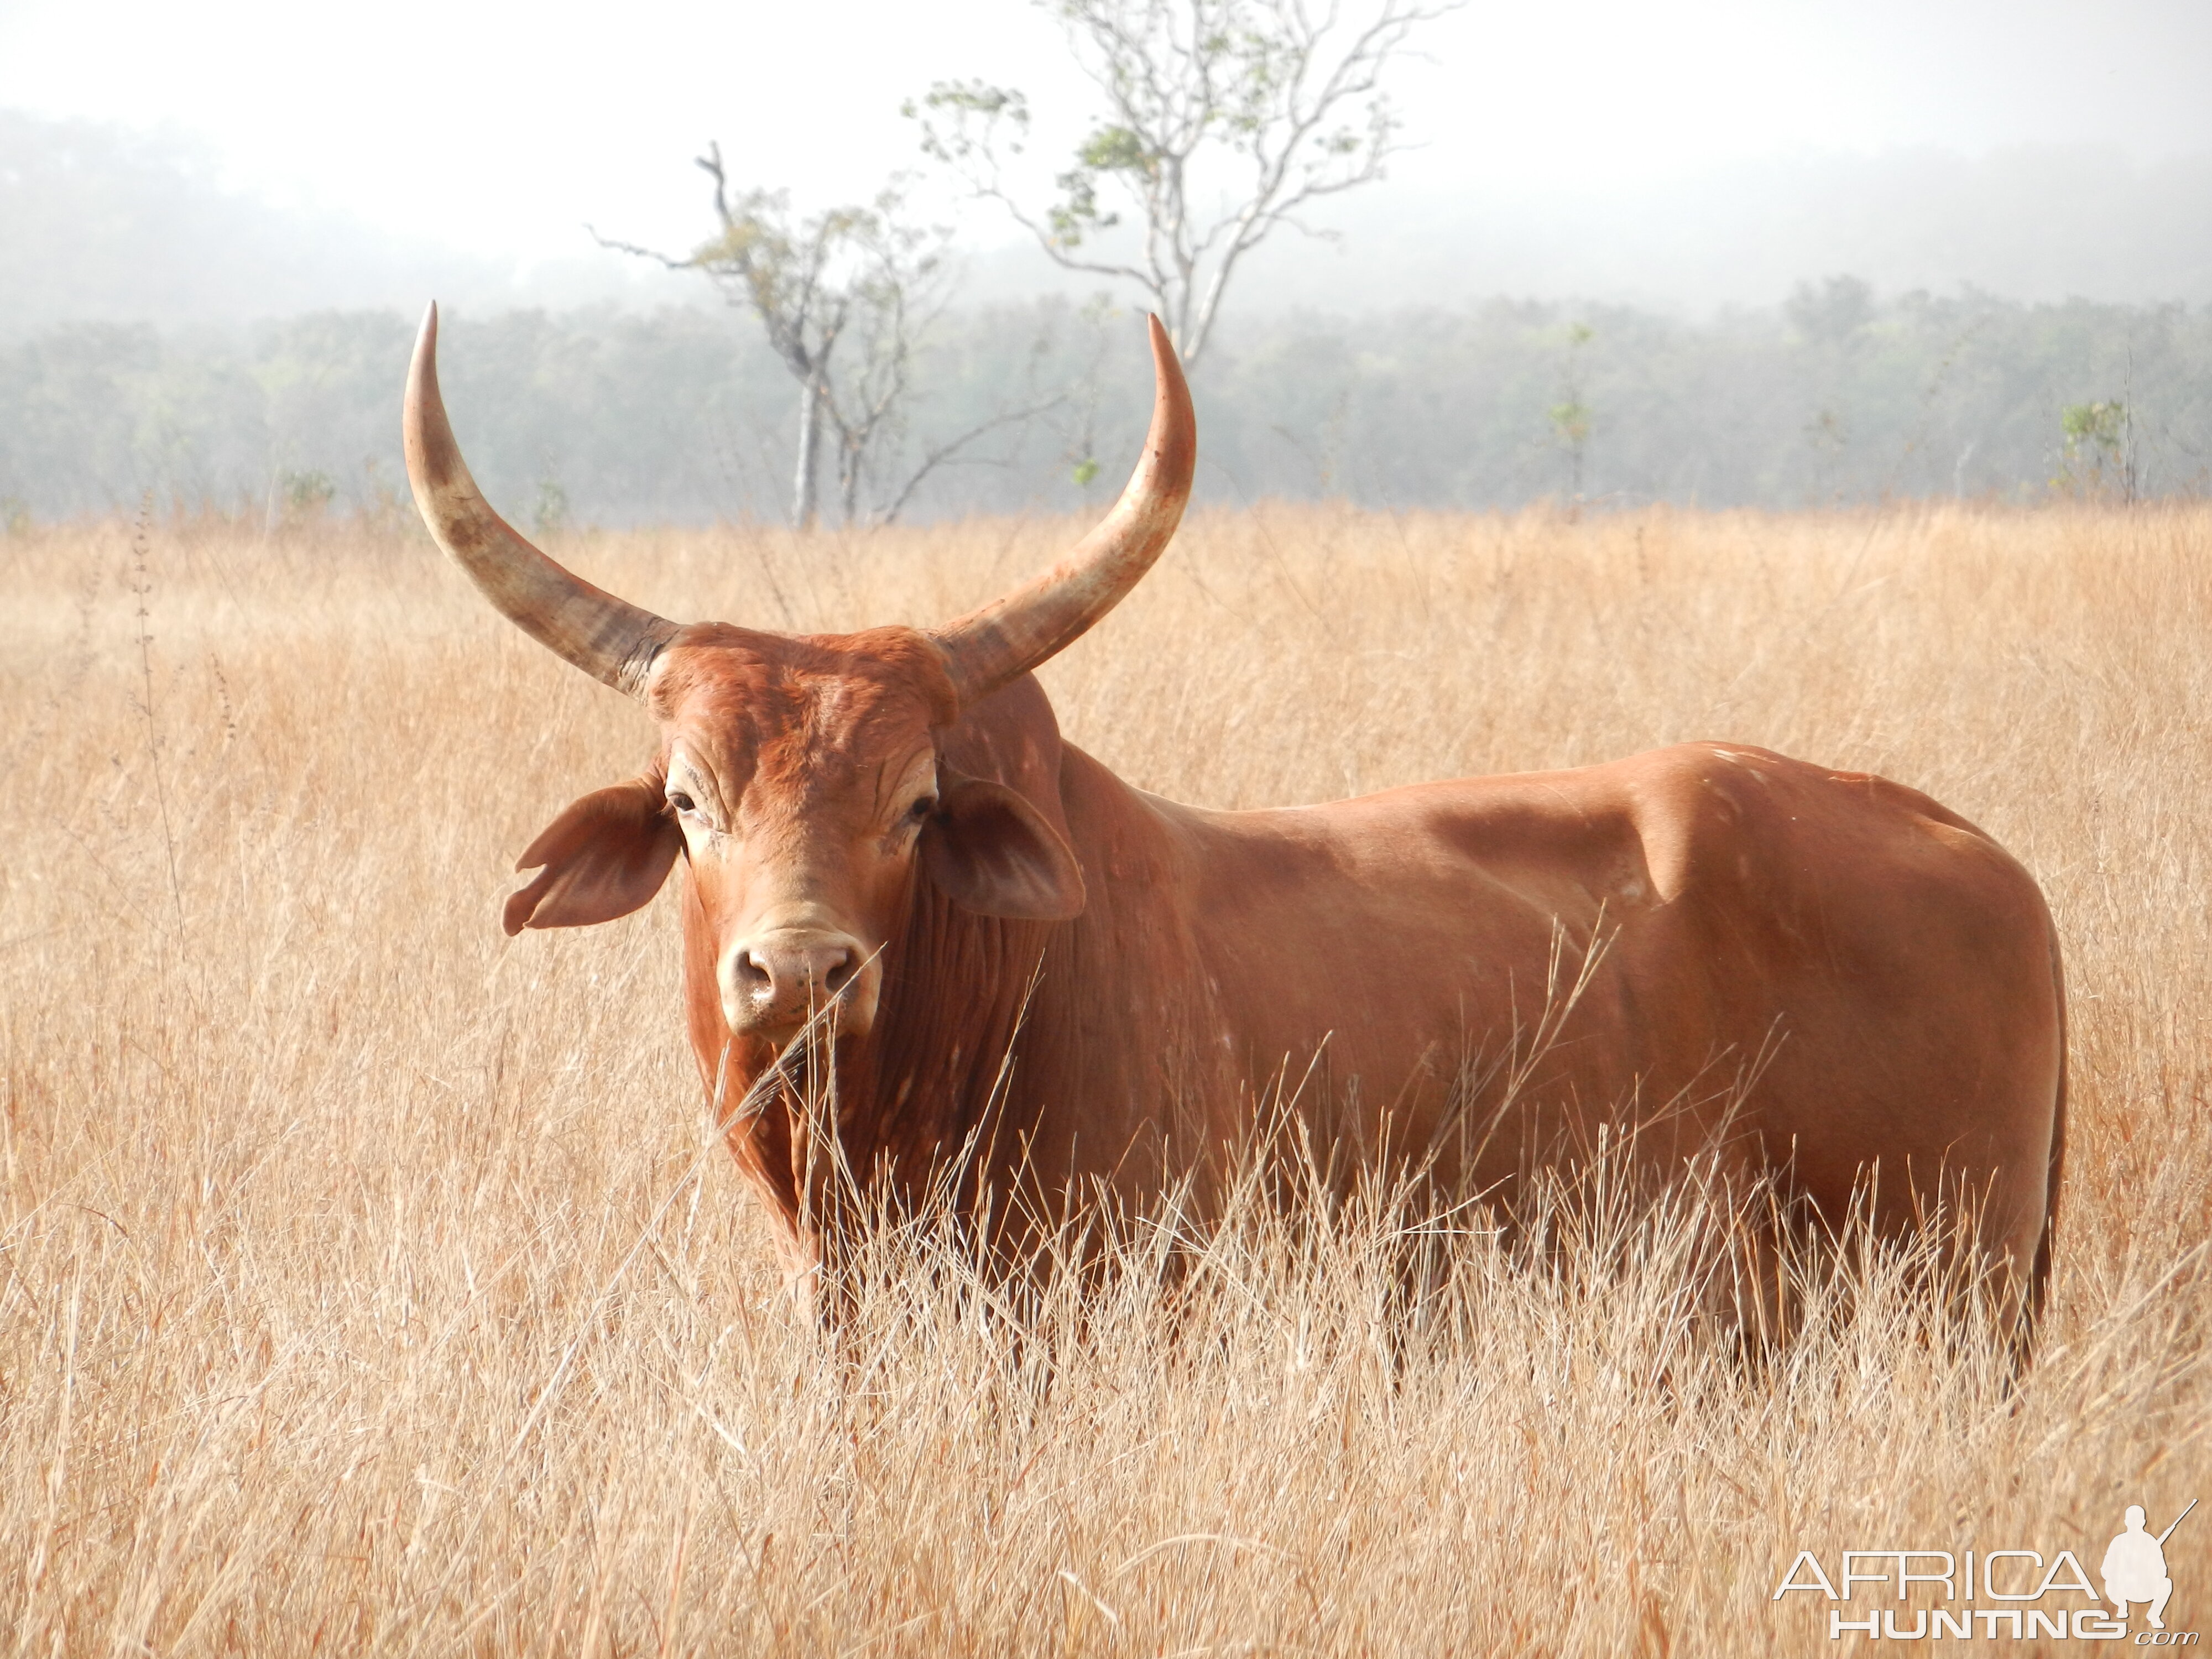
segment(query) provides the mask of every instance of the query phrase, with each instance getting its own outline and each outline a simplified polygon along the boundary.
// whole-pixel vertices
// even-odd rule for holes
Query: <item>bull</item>
[[[1327,805],[1235,812],[1179,805],[1134,789],[1063,737],[1032,672],[1097,623],[1152,565],[1179,525],[1195,464],[1195,421],[1176,354],[1154,319],[1155,408],[1143,455],[1115,507],[1050,572],[949,623],[809,636],[664,619],[580,580],[527,542],[485,502],[459,452],[438,389],[434,306],[416,343],[404,403],[405,456],[416,501],[434,538],[501,613],[567,661],[644,705],[659,739],[641,775],[581,796],[528,846],[516,867],[537,872],[506,902],[506,932],[603,923],[644,907],[680,861],[684,1018],[702,1078],[715,1099],[752,1103],[726,1121],[728,1146],[802,1264],[835,1254],[844,1223],[822,1187],[836,1171],[908,1206],[935,1193],[960,1212],[1051,1224],[1091,1201],[1139,1208],[1179,1183],[1201,1208],[1228,1152],[1249,1138],[1271,1076],[1304,1138],[1342,1169],[1407,1156],[1454,1192],[1502,1194],[1610,1126],[1634,1129],[1638,1164],[1662,1178],[1703,1154],[1833,1227],[1869,1204],[1878,1231],[1904,1233],[1948,1205],[2023,1328],[2047,1282],[2063,1136],[2066,1020],[2057,943],[2036,882],[1985,833],[1911,787],[1735,744],[1689,743],[1583,769],[1425,784]],[[826,1013],[833,1113],[775,1084]],[[1562,945],[1579,966],[1571,994],[1531,1019],[1531,991],[1558,981]],[[1512,1086],[1484,1100],[1468,1079],[1507,1073]]]

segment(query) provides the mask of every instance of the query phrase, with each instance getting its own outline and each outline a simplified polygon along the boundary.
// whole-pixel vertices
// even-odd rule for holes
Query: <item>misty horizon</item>
[[[1597,188],[1415,190],[1389,180],[1330,205],[1334,241],[1282,232],[1239,270],[1233,309],[1257,315],[1304,309],[1346,314],[1414,305],[1458,306],[1497,297],[1632,305],[1685,319],[1782,303],[1800,283],[1848,272],[1884,294],[1978,292],[2020,301],[2212,304],[2212,155],[2140,161],[2112,146],[2014,146],[1978,157],[1924,147],[1872,155],[1824,152],[1719,164],[1669,180]],[[0,110],[0,337],[18,337],[62,322],[145,322],[165,327],[243,322],[327,310],[416,308],[430,296],[474,313],[612,304],[635,312],[668,305],[720,308],[720,298],[703,279],[599,247],[578,224],[571,255],[525,261],[472,253],[426,236],[398,236],[343,211],[275,203],[220,182],[212,160],[178,137]],[[963,301],[981,303],[1093,292],[1111,285],[1067,272],[973,214],[957,245]],[[709,217],[702,188],[697,226],[703,237]]]

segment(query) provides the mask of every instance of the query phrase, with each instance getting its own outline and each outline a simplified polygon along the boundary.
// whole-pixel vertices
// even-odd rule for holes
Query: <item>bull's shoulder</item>
[[[1628,802],[1578,773],[1478,777],[1406,786],[1362,797],[1317,805],[1231,812],[1170,807],[1197,849],[1211,889],[1232,891],[1246,904],[1290,899],[1309,906],[1332,886],[1346,894],[1386,895],[1397,911],[1433,903],[1457,915],[1496,899],[1540,917],[1588,917],[1603,905],[1641,902],[1650,889]]]

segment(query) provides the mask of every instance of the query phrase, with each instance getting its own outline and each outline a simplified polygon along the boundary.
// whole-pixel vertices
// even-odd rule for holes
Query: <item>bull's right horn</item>
[[[437,312],[434,302],[427,310],[412,358],[404,404],[404,442],[407,470],[416,503],[434,537],[501,613],[563,659],[627,696],[640,696],[657,653],[678,632],[678,624],[628,603],[578,578],[530,544],[489,507],[478,489],[457,447],[441,396],[436,370]]]

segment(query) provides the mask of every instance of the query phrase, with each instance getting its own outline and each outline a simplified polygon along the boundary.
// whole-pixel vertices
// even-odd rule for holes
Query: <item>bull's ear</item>
[[[516,864],[518,871],[543,866],[531,881],[507,898],[502,920],[509,936],[524,929],[580,926],[609,921],[632,913],[650,901],[661,886],[682,846],[682,833],[663,802],[663,778],[657,773],[593,792],[572,803],[529,847]]]
[[[1079,865],[1064,840],[1023,796],[1001,783],[941,774],[939,810],[921,836],[922,866],[938,887],[960,908],[982,915],[1018,920],[1065,921],[1082,912],[1087,898]]]

